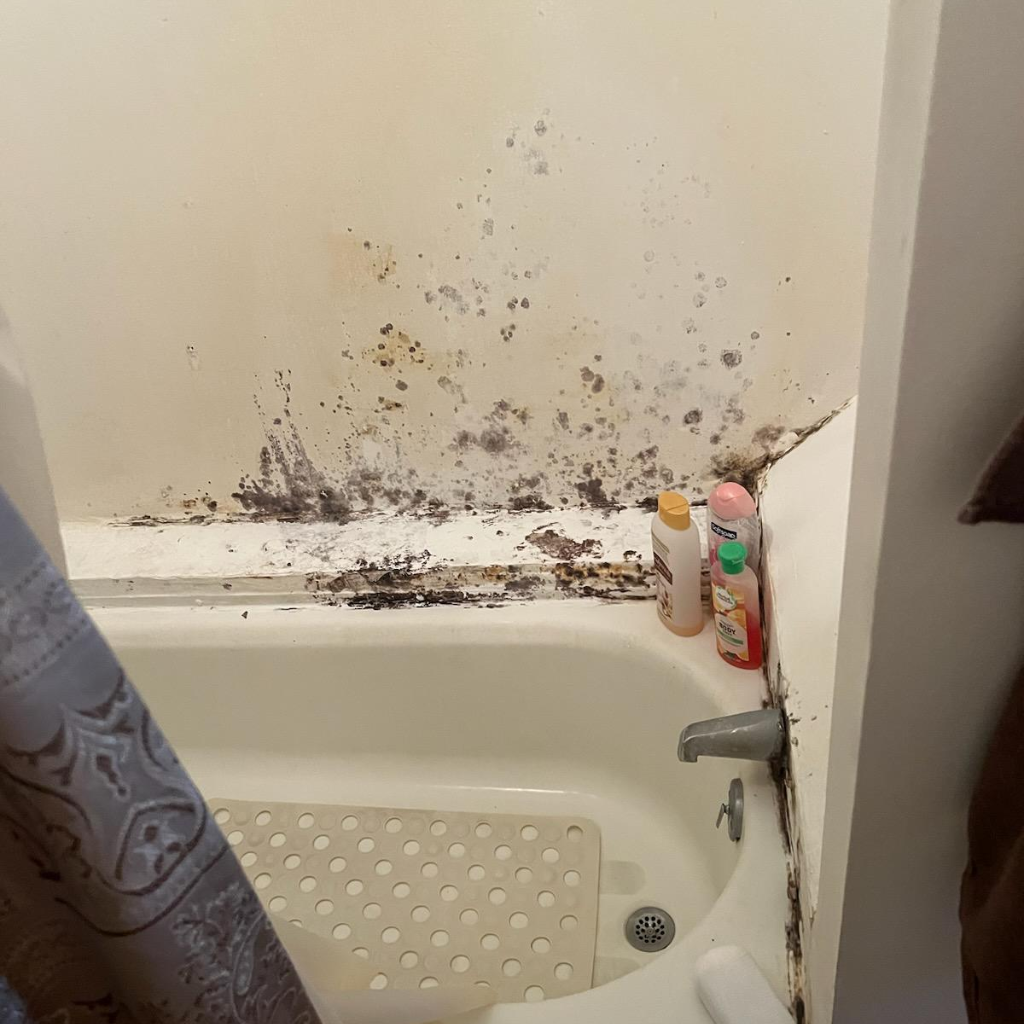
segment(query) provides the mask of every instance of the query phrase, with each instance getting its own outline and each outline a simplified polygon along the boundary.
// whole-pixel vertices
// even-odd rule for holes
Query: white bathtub
[[[771,785],[764,765],[717,759],[682,765],[676,758],[677,733],[689,721],[760,706],[759,679],[720,663],[709,631],[692,640],[676,638],[657,623],[652,602],[606,605],[583,600],[534,602],[503,608],[439,608],[375,611],[305,605],[291,610],[234,604],[217,607],[128,606],[91,609],[204,793],[233,798],[588,817],[602,829],[602,869],[619,861],[641,866],[630,884],[601,885],[595,988],[542,1003],[503,1003],[463,1019],[496,1024],[625,1024],[707,1024],[693,980],[693,961],[714,944],[738,943],[750,951],[781,997],[786,999],[786,869]],[[660,955],[636,952],[622,937],[625,917],[644,903],[666,908],[679,929],[674,944]],[[735,845],[713,824],[734,775],[745,783],[746,811],[743,840]]]

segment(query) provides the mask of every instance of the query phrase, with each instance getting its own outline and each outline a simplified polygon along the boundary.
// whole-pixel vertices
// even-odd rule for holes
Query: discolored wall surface
[[[828,5],[642,1],[628,5],[576,0],[493,3],[305,0],[285,5],[256,0],[204,4],[9,0],[0,13],[0,295],[32,373],[61,512],[65,518],[260,514],[344,518],[363,509],[528,508],[640,501],[668,484],[701,495],[722,473],[746,471],[773,445],[823,417],[855,392],[885,18],[885,3]]]

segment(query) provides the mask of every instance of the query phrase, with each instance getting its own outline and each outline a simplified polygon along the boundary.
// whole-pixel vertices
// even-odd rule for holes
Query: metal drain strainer
[[[658,952],[667,948],[675,937],[675,924],[673,918],[664,909],[648,906],[639,909],[628,917],[625,927],[625,935],[631,946],[643,952]]]
[[[586,819],[259,802],[213,799],[209,806],[268,911],[331,939],[377,968],[371,987],[403,989],[475,984],[493,988],[499,1001],[538,1001],[591,988],[596,938],[600,849],[598,826]]]

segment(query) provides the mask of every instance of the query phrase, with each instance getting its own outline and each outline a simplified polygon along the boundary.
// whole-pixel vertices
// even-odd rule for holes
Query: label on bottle
[[[750,657],[747,634],[747,623],[744,594],[741,590],[735,590],[721,584],[714,584],[712,588],[712,596],[718,648],[721,653],[737,660],[748,661]]]
[[[723,541],[735,541],[738,536],[737,531],[728,528],[720,524],[720,522],[712,518],[710,521],[710,525],[712,532],[723,538]]]
[[[671,620],[673,606],[671,586],[673,580],[673,576],[667,562],[669,555],[669,548],[661,541],[652,535],[653,557],[655,573],[657,602],[658,610],[664,618]]]

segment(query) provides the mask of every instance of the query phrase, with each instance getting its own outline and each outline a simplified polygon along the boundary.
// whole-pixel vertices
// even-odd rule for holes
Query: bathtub
[[[727,667],[716,657],[710,630],[695,639],[678,639],[657,623],[652,602],[600,603],[586,600],[526,602],[499,608],[447,607],[376,611],[305,604],[295,608],[230,603],[219,606],[125,605],[90,609],[205,794],[242,799],[586,817],[600,825],[602,867],[594,983],[590,990],[541,1002],[501,1003],[460,1019],[484,1024],[624,1024],[705,1024],[709,1019],[696,994],[693,962],[712,945],[736,943],[748,949],[786,1003],[786,866],[769,775],[762,764],[709,759],[682,765],[676,758],[677,733],[690,721],[760,706],[759,678]],[[666,909],[676,921],[676,939],[666,951],[652,954],[636,951],[624,939],[624,921],[633,910],[648,904]],[[732,777],[743,780],[746,804],[743,839],[734,845],[714,821]]]

